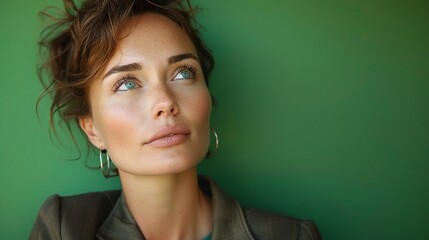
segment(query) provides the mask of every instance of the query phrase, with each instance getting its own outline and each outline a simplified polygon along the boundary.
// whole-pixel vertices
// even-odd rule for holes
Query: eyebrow
[[[103,79],[107,78],[109,75],[120,72],[135,71],[142,70],[142,66],[138,63],[132,63],[124,65],[116,66],[111,69],[104,75]]]
[[[173,56],[172,56],[168,59],[168,63],[171,64],[176,63],[189,58],[193,59],[197,61],[199,61],[199,59],[197,57],[190,53],[183,53],[185,54],[181,54]]]
[[[110,75],[115,73],[124,72],[137,71],[142,70],[143,66],[139,63],[131,63],[125,65],[115,66],[111,69],[104,75],[102,79],[106,78]],[[196,61],[200,61],[197,57],[190,53],[182,53],[184,54],[175,55],[168,58],[168,64],[173,64],[182,61],[186,59],[195,59]]]

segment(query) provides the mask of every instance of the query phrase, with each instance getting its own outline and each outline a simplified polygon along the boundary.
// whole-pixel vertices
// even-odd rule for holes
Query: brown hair
[[[52,13],[52,8],[45,9],[41,14],[44,19],[50,20],[50,24],[42,31],[39,44],[42,57],[45,56],[46,60],[38,68],[39,79],[46,88],[40,97],[39,102],[45,95],[51,95],[53,99],[50,109],[50,126],[57,137],[54,117],[56,113],[64,123],[74,139],[70,124],[79,118],[90,115],[91,111],[88,99],[87,87],[92,80],[100,74],[112,56],[119,40],[118,35],[118,30],[130,17],[147,12],[154,12],[166,16],[178,24],[187,34],[195,45],[207,86],[209,76],[214,66],[214,58],[199,35],[198,29],[199,25],[194,18],[197,8],[192,8],[188,0],[184,4],[179,0],[85,0],[79,8],[73,0],[63,0],[65,11],[56,11],[56,15]]]

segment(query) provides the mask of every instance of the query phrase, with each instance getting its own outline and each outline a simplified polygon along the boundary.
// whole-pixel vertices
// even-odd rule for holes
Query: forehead
[[[191,53],[196,56],[196,49],[186,32],[176,23],[167,17],[154,13],[146,13],[130,18],[119,30],[119,42],[112,58],[107,65],[106,69],[116,65],[123,64],[136,61],[150,63],[150,62],[163,61],[171,56],[186,53]]]

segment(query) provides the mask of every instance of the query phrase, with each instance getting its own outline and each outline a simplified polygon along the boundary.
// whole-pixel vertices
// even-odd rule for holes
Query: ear
[[[102,149],[104,148],[104,144],[102,140],[98,134],[96,128],[95,128],[93,119],[91,116],[87,116],[89,117],[79,118],[79,124],[82,130],[84,131],[88,138],[95,147]]]

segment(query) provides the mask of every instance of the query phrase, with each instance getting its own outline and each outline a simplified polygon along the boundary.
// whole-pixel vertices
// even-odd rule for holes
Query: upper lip
[[[189,135],[190,133],[190,132],[187,128],[180,126],[171,126],[160,129],[158,132],[157,132],[144,143],[144,144],[148,144],[152,142],[162,138],[179,134],[185,135]]]

